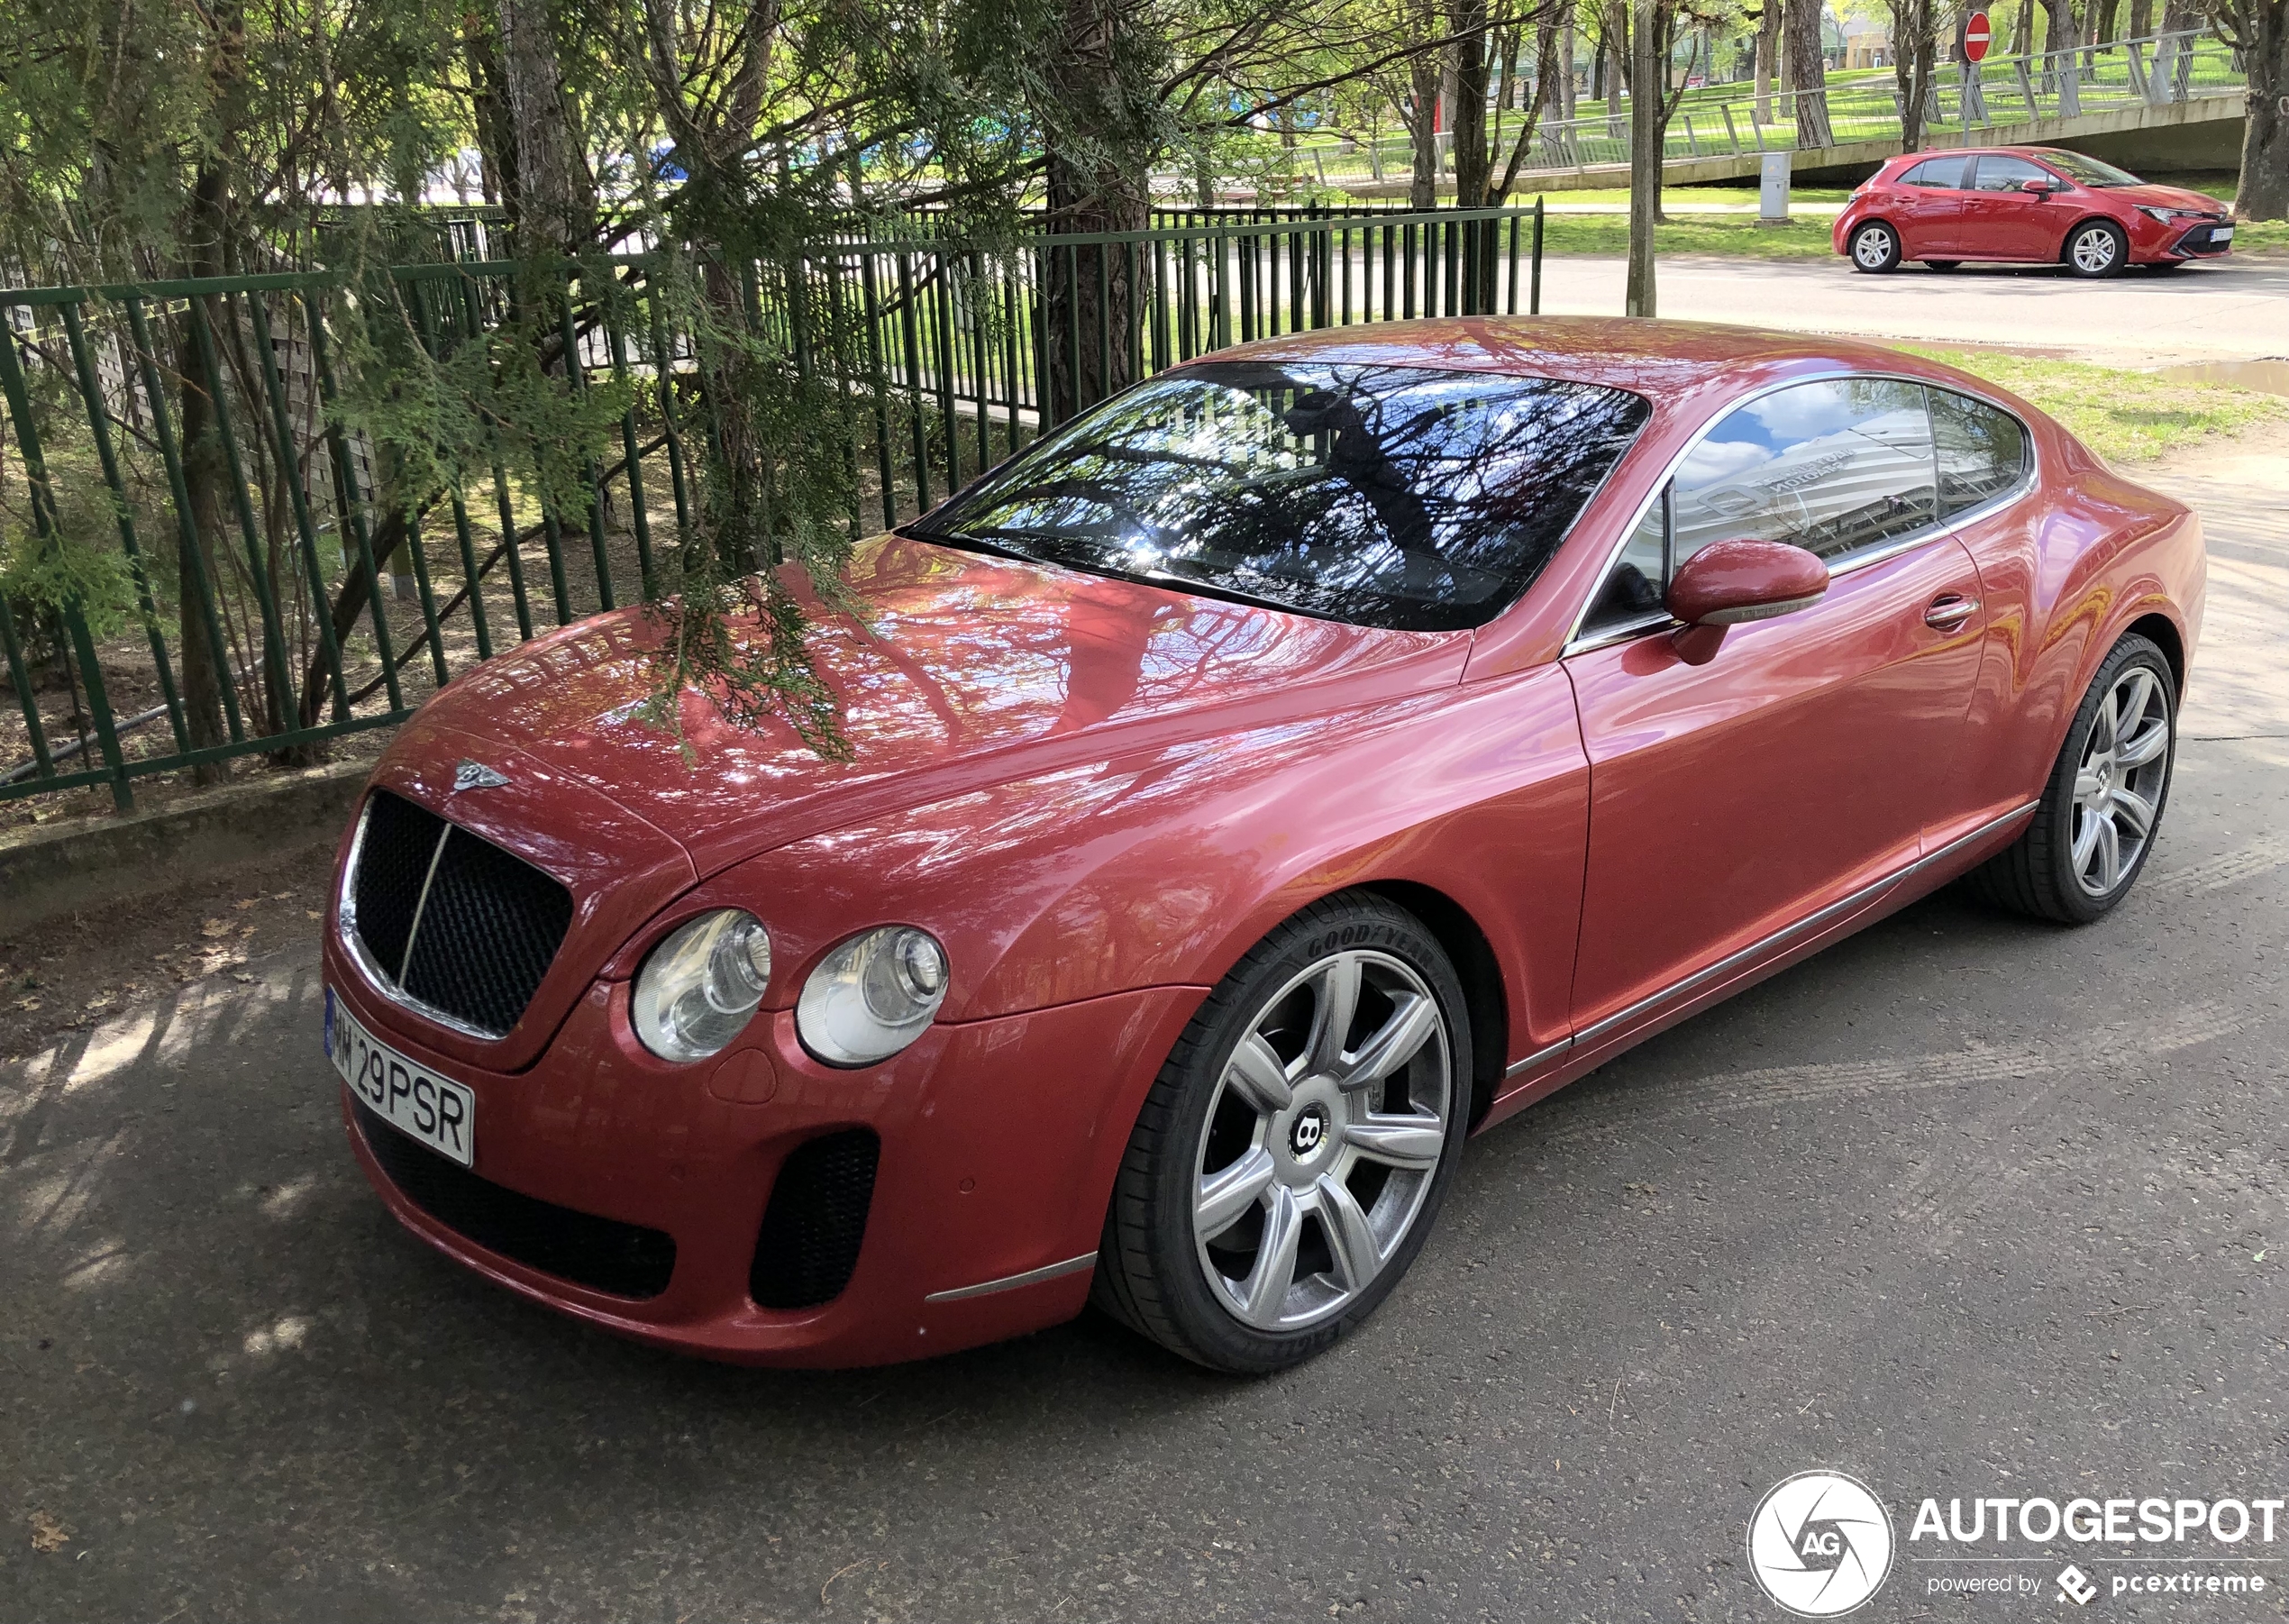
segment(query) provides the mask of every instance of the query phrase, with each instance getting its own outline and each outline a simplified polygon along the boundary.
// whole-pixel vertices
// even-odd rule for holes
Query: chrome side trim
[[[1546,1062],[1571,1049],[1577,1040],[1567,1036],[1508,1066],[1504,1072],[1504,1081],[1513,1080],[1537,1068]]]
[[[1841,369],[1790,378],[1727,402],[1722,410],[1701,425],[1669,460],[1648,493],[1622,525],[1573,620],[1559,656],[1563,658],[1680,625],[1665,614],[1584,637],[1582,627],[1619,556],[1685,460],[1719,424],[1746,404],[1797,385],[1845,379],[1881,379],[1916,384],[1973,399],[2019,422],[2024,434],[2029,463],[2020,483],[1980,506],[1956,515],[1933,528],[1856,554],[1830,568],[1831,578],[1869,567],[1952,534],[2030,495],[2039,481],[2041,470],[2038,447],[2032,431],[2015,410],[1976,391],[1903,373]]]
[[[355,882],[370,813],[371,795],[360,807],[358,821],[342,871],[342,895],[337,912],[337,933],[340,942],[371,989],[378,995],[450,1031],[483,1042],[499,1042],[507,1034],[480,1027],[406,993],[369,953],[356,929]],[[438,858],[433,853],[432,874]],[[413,941],[409,931],[408,959]],[[423,901],[426,899],[427,882],[425,879]]]
[[[2029,801],[1829,905],[1692,974],[1579,1032],[1570,1042],[1574,1045],[1591,1044],[1641,1016],[1688,996],[1828,925],[1927,871],[1942,864],[1957,853],[2031,813],[2039,802]],[[1552,1052],[1547,1050],[1510,1069],[1510,1075],[1543,1060]]]
[[[1093,1268],[1098,1257],[1096,1250],[1085,1254],[1017,1274],[971,1285],[928,1294],[924,1301],[932,1303],[968,1300],[1063,1277]]]

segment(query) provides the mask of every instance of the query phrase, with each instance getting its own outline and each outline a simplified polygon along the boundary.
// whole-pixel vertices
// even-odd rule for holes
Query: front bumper
[[[324,962],[329,986],[375,1037],[476,1093],[475,1177],[516,1196],[670,1237],[674,1258],[656,1295],[636,1298],[588,1287],[480,1243],[443,1221],[390,1175],[367,1137],[396,1133],[341,1093],[345,1126],[360,1164],[398,1220],[435,1247],[509,1289],[593,1324],[650,1343],[739,1363],[825,1366],[882,1364],[940,1354],[1054,1325],[1082,1308],[1109,1189],[1144,1093],[1204,991],[1184,987],[1145,989],[1001,1018],[937,1026],[890,1062],[849,1072],[820,1065],[800,1049],[790,1010],[763,1011],[727,1054],[695,1066],[667,1065],[642,1049],[628,1025],[628,983],[596,982],[526,1070],[490,1073],[424,1044],[421,1020],[371,988],[330,932]],[[854,1267],[833,1300],[802,1309],[763,1309],[751,1293],[751,1275],[771,1191],[798,1147],[855,1128],[874,1134],[880,1146]],[[402,1172],[412,1141],[385,1145]]]

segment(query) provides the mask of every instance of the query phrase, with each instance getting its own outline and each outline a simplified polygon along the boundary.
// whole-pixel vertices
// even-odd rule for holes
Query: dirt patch
[[[170,887],[157,880],[150,894],[51,919],[33,928],[0,935],[0,1062],[35,1054],[65,1034],[164,999],[186,983],[218,974],[253,980],[242,968],[251,959],[296,944],[316,944],[331,878],[333,847],[322,843],[296,853],[205,871],[196,879]]]

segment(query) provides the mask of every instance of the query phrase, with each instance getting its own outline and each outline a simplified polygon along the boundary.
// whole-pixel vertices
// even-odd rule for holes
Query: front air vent
[[[809,1140],[790,1153],[780,1169],[761,1223],[751,1272],[751,1297],[761,1308],[787,1310],[817,1307],[839,1296],[854,1271],[866,1228],[880,1150],[880,1140],[872,1131],[855,1127]]]

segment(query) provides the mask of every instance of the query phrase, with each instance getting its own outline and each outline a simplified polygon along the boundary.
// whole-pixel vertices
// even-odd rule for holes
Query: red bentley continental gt
[[[2064,924],[2102,917],[2137,880],[2163,815],[2205,576],[2197,520],[2110,470],[2039,411],[1955,370],[1851,342],[1651,322],[1466,319],[1304,333],[1223,351],[1143,382],[1053,432],[919,521],[863,544],[850,574],[871,625],[814,611],[852,759],[821,760],[785,728],[733,729],[702,695],[682,705],[696,762],[637,717],[652,628],[641,610],[597,616],[474,669],[438,696],[389,747],[343,843],[324,954],[328,1047],[356,1157],[395,1216],[429,1244],[515,1291],[617,1333],[726,1360],[814,1366],[907,1360],[1054,1325],[1091,1301],[1183,1356],[1230,1372],[1269,1372],[1321,1351],[1376,1308],[1424,1245],[1466,1140],[1658,1031],[1964,874],[2007,907]]]
[[[2235,230],[2228,205],[2202,193],[2146,182],[2113,166],[2074,151],[2036,146],[1911,153],[1889,160],[1851,196],[1833,231],[1833,248],[1862,273],[1888,273],[1907,259],[1946,272],[1972,260],[2063,264],[2074,276],[2112,277],[2131,264],[2172,268],[2230,253]]]

